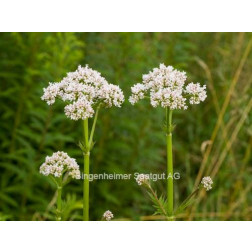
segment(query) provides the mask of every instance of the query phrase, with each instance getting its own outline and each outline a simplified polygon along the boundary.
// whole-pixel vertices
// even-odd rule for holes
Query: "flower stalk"
[[[83,193],[83,220],[85,221],[89,221],[89,179],[90,167],[89,169],[90,163],[90,153],[93,146],[93,138],[97,120],[100,107],[100,105],[98,105],[96,111],[91,131],[89,137],[88,118],[84,120],[83,121],[83,126],[84,144],[84,148],[83,152],[84,158],[84,168]]]
[[[88,134],[89,134],[88,125],[88,118],[84,120],[83,119],[84,141],[85,145],[84,158],[84,171],[83,190],[83,219],[84,221],[88,221],[89,219],[89,162],[90,152]]]
[[[172,217],[173,215],[173,165],[172,146],[172,110],[168,108],[166,108],[166,113],[167,131],[166,135],[167,151],[167,199],[168,207],[167,212],[169,217]]]
[[[57,214],[56,219],[57,221],[61,221],[62,217],[62,186],[58,186],[57,189]]]

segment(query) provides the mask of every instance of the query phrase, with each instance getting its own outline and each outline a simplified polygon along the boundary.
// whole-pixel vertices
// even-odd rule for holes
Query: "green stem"
[[[85,119],[83,123],[84,139],[85,146],[84,159],[84,171],[83,190],[83,219],[84,221],[88,221],[89,219],[89,158],[90,154],[88,136],[88,119]]]
[[[100,105],[98,105],[96,111],[94,119],[91,130],[90,136],[89,137],[88,118],[83,121],[84,145],[85,143],[84,158],[84,171],[83,190],[83,218],[84,222],[89,220],[89,173],[90,153],[93,143],[93,138],[97,120],[99,111]]]
[[[89,141],[89,146],[91,147],[93,141],[93,137],[95,129],[98,116],[100,105],[97,106],[99,107],[97,107],[93,123],[90,136]]]
[[[83,123],[84,137],[84,139],[85,147],[88,148],[89,144],[88,140],[89,142],[89,136],[88,138],[89,133],[88,126],[88,118],[84,120]]]
[[[59,186],[57,188],[57,215],[56,219],[57,221],[61,221],[62,207],[62,201],[61,197],[62,193],[62,188],[63,187]]]
[[[167,145],[167,195],[168,207],[167,212],[169,217],[172,217],[173,215],[173,166],[172,147],[172,109],[171,111],[168,107],[166,110],[167,131],[166,139]]]

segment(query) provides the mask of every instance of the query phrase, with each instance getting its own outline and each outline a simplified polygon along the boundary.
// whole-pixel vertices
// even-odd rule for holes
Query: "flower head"
[[[76,179],[80,179],[80,173],[79,166],[76,161],[75,159],[69,157],[67,153],[59,151],[50,156],[51,157],[47,156],[45,162],[41,165],[40,169],[40,173],[46,176],[51,175],[55,177],[60,177],[62,176],[64,172],[69,172],[68,173],[71,177]]]
[[[109,83],[102,77],[100,73],[90,68],[87,65],[84,67],[79,66],[75,72],[71,72],[67,74],[67,76],[57,83],[49,83],[48,87],[44,89],[44,93],[41,99],[46,101],[48,105],[52,105],[55,101],[57,97],[58,98],[69,103],[65,107],[65,112],[66,116],[73,120],[85,119],[88,118],[93,117],[94,111],[94,107],[98,104],[102,104],[106,107],[111,107],[113,106],[120,107],[124,100],[124,96],[122,90],[117,86]]]
[[[159,68],[155,68],[147,74],[143,75],[143,82],[134,85],[131,89],[132,94],[129,99],[130,103],[133,105],[140,100],[145,98],[149,90],[150,102],[153,107],[157,107],[159,105],[166,108],[167,107],[172,110],[179,109],[187,109],[187,98],[189,98],[189,104],[198,104],[206,99],[206,86],[201,87],[199,83],[195,84],[191,83],[185,86],[185,82],[187,77],[185,72],[181,72],[175,69],[171,66],[165,66],[164,64],[160,64]]]
[[[137,178],[136,179],[137,184],[141,186],[142,185],[148,185],[149,183],[149,175],[147,174],[138,174]]]
[[[189,83],[186,87],[185,92],[191,96],[189,100],[189,103],[192,104],[199,104],[200,102],[205,100],[207,96],[205,91],[206,87],[205,84],[202,88],[199,83],[193,84],[195,83]]]
[[[132,94],[129,99],[130,103],[133,105],[141,99],[143,99],[145,95],[146,88],[143,84],[137,83],[139,84],[136,84],[132,87],[131,88]]]
[[[113,217],[114,219],[114,216],[112,212],[108,210],[103,214],[103,218],[107,221],[110,221]]]
[[[86,99],[86,97],[82,97],[75,101],[71,104],[65,106],[65,112],[66,116],[73,120],[77,120],[81,119],[84,120],[84,119],[92,117],[94,113],[94,111],[92,107],[91,102]]]
[[[203,177],[202,181],[201,182],[201,183],[206,190],[207,191],[208,191],[213,188],[212,187],[213,182],[211,178],[212,177],[207,176],[209,177]]]

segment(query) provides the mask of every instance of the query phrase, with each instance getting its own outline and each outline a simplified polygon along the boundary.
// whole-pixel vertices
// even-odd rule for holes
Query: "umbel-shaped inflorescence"
[[[48,87],[44,89],[44,93],[41,99],[46,101],[48,105],[52,105],[55,101],[56,97],[66,102],[65,111],[66,116],[73,120],[85,119],[93,117],[94,113],[94,107],[100,104],[105,106],[103,107],[111,107],[113,106],[120,107],[124,100],[124,96],[122,91],[118,86],[113,84],[109,84],[104,77],[102,77],[100,73],[90,68],[86,65],[85,67],[79,66],[75,72],[69,72],[66,77],[62,79],[62,81],[55,83],[49,83]]]
[[[63,177],[65,173],[67,178],[80,179],[80,173],[79,166],[76,161],[75,159],[69,157],[67,153],[60,151],[53,153],[53,155],[51,156],[47,156],[44,163],[41,165],[40,169],[40,173],[46,176],[49,176],[57,186],[57,201],[56,220],[60,221],[61,220],[62,212],[62,190],[64,185],[63,178]]]
[[[160,64],[159,68],[155,68],[147,74],[144,74],[142,83],[135,84],[133,87],[131,87],[132,94],[129,99],[130,103],[133,105],[143,98],[150,97],[150,102],[153,107],[157,107],[159,105],[162,107],[172,109],[170,110],[181,109],[188,109],[188,100],[190,104],[198,104],[206,99],[206,85],[202,86],[198,83],[190,83],[186,86],[185,84],[187,77],[185,72],[181,72],[175,69],[171,66],[165,66],[164,64]]]
[[[44,163],[41,165],[40,169],[40,173],[46,176],[52,175],[56,178],[58,178],[62,177],[64,173],[68,173],[68,175],[72,178],[76,179],[80,179],[80,173],[79,166],[74,158],[70,158],[67,153],[60,151],[53,153],[53,155],[51,156],[47,156]]]
[[[113,213],[111,211],[107,210],[108,211],[105,211],[103,215],[102,220],[111,221],[111,219],[115,218],[114,217]]]
[[[212,188],[213,181],[212,180],[210,176],[206,176],[208,177],[203,177],[201,183],[201,184],[206,190],[207,191],[211,190]]]
[[[149,183],[149,175],[147,174],[139,174],[136,179],[137,184],[141,186],[142,185],[148,185]]]

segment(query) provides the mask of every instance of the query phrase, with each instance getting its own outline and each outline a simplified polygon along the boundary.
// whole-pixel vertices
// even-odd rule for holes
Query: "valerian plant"
[[[69,72],[66,77],[57,83],[49,83],[48,87],[44,89],[44,93],[41,99],[46,101],[48,105],[52,105],[55,101],[57,97],[67,103],[64,110],[67,117],[73,120],[83,120],[83,141],[79,145],[83,152],[84,157],[83,192],[83,220],[88,221],[89,219],[89,165],[90,153],[94,144],[93,139],[97,120],[99,111],[102,108],[109,108],[113,106],[120,107],[124,100],[124,96],[122,90],[116,85],[108,83],[106,79],[98,72],[90,68],[87,65],[84,67],[79,66],[75,72]],[[93,119],[90,134],[89,131],[89,121],[92,117]]]
[[[79,166],[76,161],[75,159],[69,157],[67,153],[60,151],[53,153],[53,155],[51,156],[47,156],[44,163],[41,165],[40,169],[40,173],[44,175],[49,177],[55,184],[57,188],[57,201],[56,220],[59,221],[62,219],[62,190],[64,185],[69,182],[70,179],[80,179],[80,173]]]
[[[167,152],[167,197],[166,199],[162,196],[158,198],[157,193],[152,188],[146,175],[140,174],[137,179],[138,185],[144,185],[147,189],[151,198],[157,210],[156,214],[160,214],[166,216],[168,220],[173,220],[175,215],[179,212],[184,210],[191,202],[194,197],[201,188],[211,189],[212,182],[210,177],[203,178],[202,182],[202,186],[199,186],[181,205],[176,211],[174,211],[173,188],[173,166],[172,143],[172,133],[174,129],[174,125],[172,123],[172,115],[174,110],[186,110],[189,105],[198,104],[202,102],[206,99],[206,85],[202,86],[198,83],[194,84],[194,83],[185,84],[187,77],[185,72],[178,71],[171,66],[165,66],[164,64],[160,64],[159,68],[155,68],[147,74],[143,75],[142,83],[138,83],[131,87],[131,91],[132,93],[129,100],[132,105],[136,104],[140,100],[146,98],[150,98],[150,103],[154,108],[160,106],[165,109],[166,120],[165,125]]]

